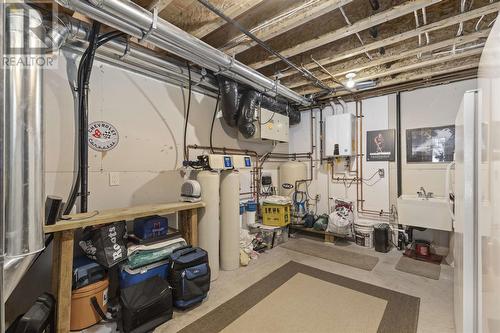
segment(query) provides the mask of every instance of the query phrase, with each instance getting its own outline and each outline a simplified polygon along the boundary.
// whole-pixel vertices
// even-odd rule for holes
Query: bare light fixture
[[[348,79],[346,82],[345,86],[349,89],[350,89],[354,88],[356,84],[355,85],[354,77],[356,77],[356,73],[352,72],[348,73],[344,76]]]

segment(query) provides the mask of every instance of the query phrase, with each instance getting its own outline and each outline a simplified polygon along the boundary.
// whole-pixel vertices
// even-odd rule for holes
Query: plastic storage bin
[[[261,225],[251,228],[250,233],[256,236],[256,238],[260,238],[267,246],[268,249],[270,249],[288,241],[288,227],[276,227]]]
[[[280,227],[288,225],[290,222],[290,205],[279,205],[269,204],[265,203],[262,207],[263,224],[269,226],[276,226]]]
[[[170,260],[165,260],[156,263],[135,269],[131,269],[127,264],[123,266],[120,272],[120,276],[119,280],[120,284],[120,288],[123,289],[141,282],[154,276],[158,276],[166,280],[168,276]]]

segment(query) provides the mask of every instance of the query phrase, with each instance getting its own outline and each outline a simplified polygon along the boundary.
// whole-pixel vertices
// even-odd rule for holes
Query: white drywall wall
[[[444,196],[445,178],[446,163],[441,164],[419,163],[406,163],[406,131],[407,129],[453,125],[464,93],[465,91],[477,88],[477,80],[468,80],[450,84],[420,89],[401,94],[401,108],[402,112],[401,119],[402,154],[403,158],[402,162],[403,178],[403,194],[415,194],[422,185],[429,192],[433,192],[437,196]]]
[[[312,197],[319,193],[320,197],[317,209],[318,214],[328,212],[334,204],[333,199],[346,199],[352,201],[356,206],[356,184],[350,185],[351,181],[346,181],[347,186],[341,181],[332,181],[330,167],[326,162],[320,163],[320,109],[313,109],[314,143],[316,147],[314,154],[314,179],[309,187]],[[363,158],[363,166],[364,178],[369,178],[380,168],[385,170],[386,175],[384,179],[378,180],[378,176],[366,183],[371,184],[376,183],[372,186],[364,185],[365,209],[388,211],[390,208],[388,178],[389,171],[388,162],[367,162]],[[363,146],[366,147],[366,131],[384,129],[388,128],[388,95],[363,101],[363,111],[365,116],[363,120]],[[311,110],[302,113],[302,120],[300,124],[290,128],[291,139],[289,145],[291,153],[311,151]],[[326,106],[323,110],[323,121],[334,112],[331,106]],[[355,103],[348,103],[346,112],[356,114]],[[355,171],[356,162],[353,158],[351,171]],[[343,178],[344,174],[336,172],[335,177]],[[338,107],[336,112],[341,112]],[[353,177],[353,174],[346,177]],[[325,136],[329,134],[325,132]]]

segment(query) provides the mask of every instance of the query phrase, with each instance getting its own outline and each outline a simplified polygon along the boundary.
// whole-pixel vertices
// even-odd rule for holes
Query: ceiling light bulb
[[[351,79],[349,79],[346,83],[346,87],[349,89],[351,89],[355,87],[355,81]]]
[[[345,77],[350,80],[352,80],[355,76],[356,78],[356,73],[354,72],[350,72],[346,74]]]

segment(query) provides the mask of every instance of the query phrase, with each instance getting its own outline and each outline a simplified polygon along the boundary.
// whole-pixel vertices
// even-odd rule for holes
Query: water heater
[[[291,196],[296,189],[296,181],[301,180],[307,179],[307,166],[305,163],[294,161],[289,161],[279,165],[278,170],[279,195],[284,196]],[[300,190],[305,190],[305,183],[299,183],[298,186]]]
[[[350,113],[345,113],[328,116],[325,118],[325,157],[345,156],[344,157],[356,155],[356,116]]]

